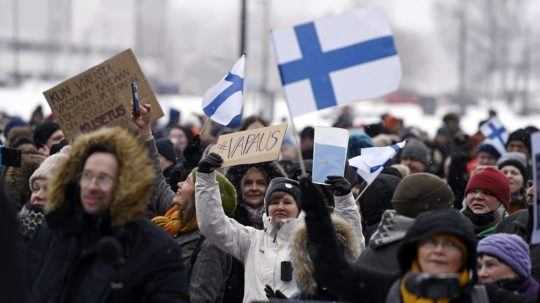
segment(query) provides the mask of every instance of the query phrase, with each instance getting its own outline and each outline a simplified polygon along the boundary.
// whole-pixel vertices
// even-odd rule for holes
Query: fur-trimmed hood
[[[311,259],[309,255],[308,239],[305,222],[298,225],[293,235],[293,239],[291,243],[291,259],[294,270],[293,273],[298,287],[303,294],[312,295],[317,295],[318,287],[316,282],[314,279],[314,267]],[[351,225],[338,215],[332,214],[331,218],[335,228],[337,237],[339,243],[344,245],[345,253],[346,257],[351,261],[356,259],[360,254],[361,252],[358,248],[358,240],[355,236]]]
[[[80,192],[78,180],[90,151],[93,146],[100,145],[111,146],[118,163],[118,175],[109,212],[112,226],[120,226],[143,217],[151,195],[155,174],[146,149],[136,138],[123,128],[117,127],[113,128],[104,128],[78,137],[73,144],[69,154],[69,159],[62,164],[58,173],[54,176],[49,185],[48,203],[45,210],[49,214],[55,213],[61,217],[74,215],[75,210],[81,208],[80,201]]]

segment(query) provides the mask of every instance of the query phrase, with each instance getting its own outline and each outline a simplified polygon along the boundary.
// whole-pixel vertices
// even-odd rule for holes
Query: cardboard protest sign
[[[345,165],[349,136],[348,130],[340,128],[328,127],[315,127],[314,136],[313,166],[312,173],[312,181],[316,183],[324,183],[328,176],[332,175],[337,176],[343,176],[344,174]]]
[[[56,116],[61,127],[66,137],[72,141],[78,134],[88,132],[104,126],[116,126],[133,127],[131,120],[132,107],[131,82],[137,80],[139,84],[139,92],[142,103],[152,104],[152,121],[164,115],[162,110],[131,49],[128,49],[78,75],[66,80],[43,93],[52,111]]]
[[[211,151],[220,155],[224,159],[223,167],[245,164],[256,163],[276,160],[279,156],[281,147],[287,128],[287,124],[281,124],[279,125],[253,129],[220,136],[216,144]]]
[[[540,182],[540,132],[535,132],[531,137],[533,168],[534,197],[533,206],[533,227],[531,239],[531,244],[535,244],[540,243],[540,194],[539,190]]]

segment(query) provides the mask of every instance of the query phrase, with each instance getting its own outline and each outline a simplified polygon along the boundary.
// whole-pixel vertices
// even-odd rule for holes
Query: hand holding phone
[[[131,82],[132,102],[132,113],[134,118],[136,118],[140,116],[140,98],[139,91],[138,82],[139,81],[135,80]]]

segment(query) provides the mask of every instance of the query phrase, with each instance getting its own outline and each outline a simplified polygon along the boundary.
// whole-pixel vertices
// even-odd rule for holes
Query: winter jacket
[[[335,301],[339,299],[324,287],[320,287],[315,279],[314,271],[314,267],[309,254],[308,240],[307,231],[305,223],[300,223],[293,236],[291,251],[291,258],[293,265],[295,278],[300,292],[292,297],[304,300],[312,300]],[[346,257],[351,261],[356,259],[360,253],[359,246],[357,242],[358,240],[354,233],[350,224],[338,216],[332,215],[332,221],[337,233],[340,237],[340,244],[343,248]]]
[[[330,294],[340,301],[370,303],[384,302],[388,290],[397,277],[393,275],[360,264],[356,264],[348,261],[336,235],[336,230],[332,222],[328,209],[325,204],[323,196],[312,184],[304,187],[305,182],[301,181],[301,186],[303,193],[302,203],[305,213],[305,221],[307,230],[309,254],[314,266],[314,277],[320,289],[327,290],[322,295]]]
[[[169,235],[144,218],[154,178],[153,170],[144,148],[124,130],[116,128],[102,130],[77,138],[70,153],[70,160],[63,165],[55,178],[50,181],[49,203],[46,208],[46,220],[28,247],[35,266],[29,269],[29,277],[34,278],[31,282],[31,302],[188,302],[188,285],[185,271],[182,265],[180,248]],[[77,181],[82,167],[85,153],[93,144],[114,144],[119,169],[111,204],[108,210],[99,215],[89,215],[84,212],[80,200],[80,189]]]
[[[297,219],[290,220],[279,228],[270,223],[270,218],[265,215],[263,220],[265,229],[261,230],[242,225],[233,219],[227,218],[221,206],[220,197],[214,173],[207,174],[198,172],[196,180],[196,207],[197,219],[201,233],[206,237],[208,241],[234,257],[244,263],[245,271],[245,289],[243,302],[250,302],[256,300],[266,300],[266,295],[264,291],[265,285],[269,285],[273,290],[279,290],[288,297],[299,291],[294,277],[289,281],[281,281],[281,270],[282,262],[290,262],[290,247],[291,235],[297,224],[303,217],[302,212]],[[356,235],[361,235],[361,224],[358,210],[351,193],[349,195],[336,199],[336,214],[340,215],[354,226]]]
[[[171,190],[171,188],[166,179],[163,175],[160,168],[158,152],[154,138],[145,143],[148,150],[149,157],[150,157],[156,178],[155,178],[150,201],[147,211],[150,212],[146,215],[149,217],[153,217],[159,215],[163,215],[172,205],[172,201],[175,195],[175,192]]]
[[[191,303],[220,303],[222,302],[229,303],[229,301],[224,301],[224,296],[226,292],[227,283],[231,273],[232,263],[232,257],[221,250],[204,239],[200,243],[196,259],[192,266],[189,291]]]
[[[399,214],[394,210],[386,210],[383,214],[381,221],[377,229],[370,239],[368,246],[362,253],[356,262],[358,265],[389,274],[397,276],[399,273],[399,264],[397,258],[397,254],[399,246],[409,227],[414,223],[414,219]]]

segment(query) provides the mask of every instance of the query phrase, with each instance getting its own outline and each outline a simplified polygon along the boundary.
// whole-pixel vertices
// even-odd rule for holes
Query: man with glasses
[[[106,128],[78,137],[73,144],[67,161],[49,183],[48,200],[46,207],[46,222],[30,244],[28,264],[31,289],[31,302],[188,302],[186,273],[180,259],[180,249],[166,233],[145,218],[145,213],[152,190],[155,174],[145,148],[126,130],[119,128]]]

